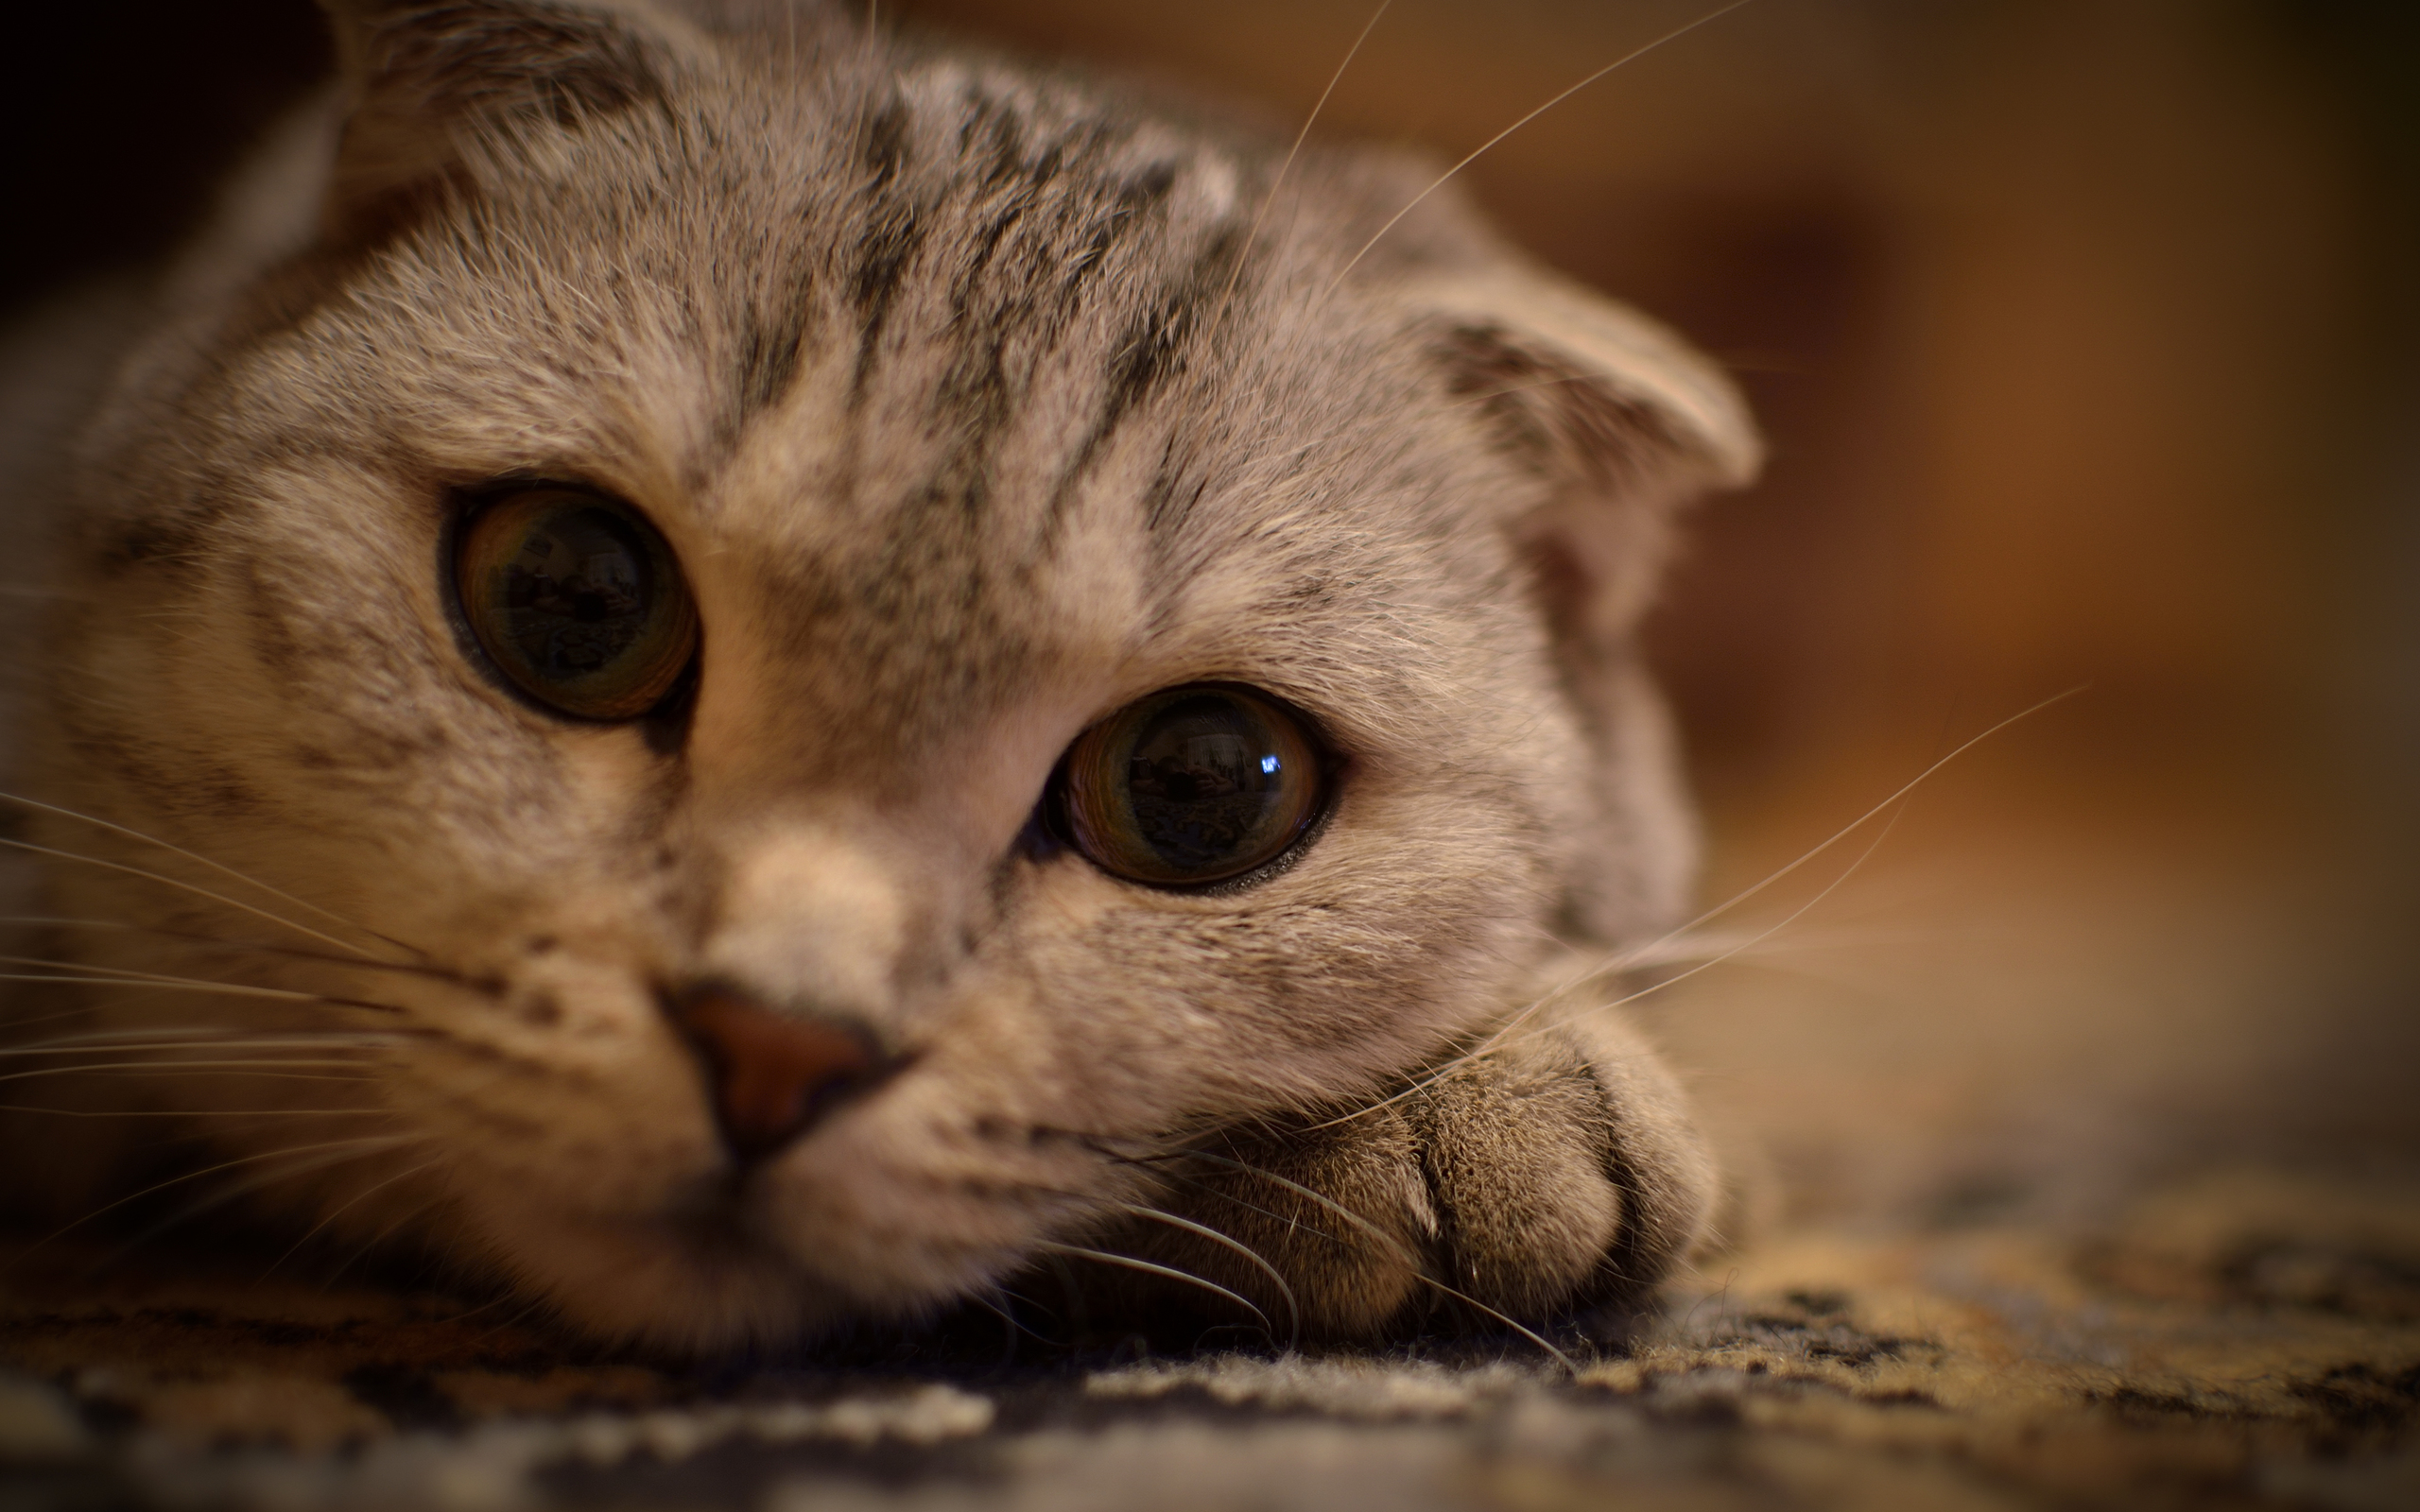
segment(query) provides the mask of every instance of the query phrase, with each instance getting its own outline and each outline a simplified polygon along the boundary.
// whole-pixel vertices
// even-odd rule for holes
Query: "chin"
[[[902,1242],[895,1234],[881,1263],[866,1263],[864,1234],[785,1237],[764,1213],[735,1204],[678,1217],[603,1218],[507,1200],[464,1217],[462,1250],[485,1257],[485,1268],[516,1294],[542,1302],[562,1327],[597,1340],[686,1358],[809,1347],[855,1325],[915,1323],[928,1319],[1013,1268],[1019,1251],[1008,1246]]]

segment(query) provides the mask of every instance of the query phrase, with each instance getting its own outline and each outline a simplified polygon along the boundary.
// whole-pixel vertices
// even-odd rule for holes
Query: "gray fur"
[[[261,1199],[333,1234],[412,1236],[601,1333],[701,1349],[926,1311],[1012,1273],[1048,1241],[1158,1252],[1255,1296],[1274,1291],[1237,1256],[1132,1223],[1151,1203],[1237,1234],[1291,1274],[1315,1331],[1370,1337],[1408,1325],[1434,1300],[1408,1266],[1525,1317],[1650,1284],[1704,1234],[1716,1178],[1668,1073],[1611,1010],[1566,993],[1490,1042],[1577,937],[1616,947],[1669,926],[1688,880],[1689,833],[1663,720],[1631,643],[1678,501],[1752,472],[1755,443],[1722,378],[1646,321],[1523,263],[1443,191],[1358,257],[1430,170],[1383,154],[1308,151],[1270,198],[1282,146],[1094,87],[876,36],[824,8],[554,0],[338,4],[346,88],[273,143],[164,289],[60,492],[73,595],[50,630],[29,782],[41,798],[233,867],[277,896],[114,831],[37,814],[39,844],[176,877],[415,970],[384,970],[225,903],[88,864],[50,868],[51,912],[178,933],[62,928],[43,943],[85,965],[321,994],[365,1007],[96,988],[37,1005],[97,1031],[206,1025],[243,1039],[366,1032],[375,1042],[230,1052],[339,1063],[332,1082],[227,1073],[52,1078],[76,1107],[178,1109],[230,1160],[342,1139],[370,1142],[262,1163]],[[645,509],[680,555],[704,616],[703,678],[683,729],[574,726],[529,708],[480,672],[452,623],[439,560],[458,490],[513,476],[588,482]],[[1330,821],[1292,866],[1250,885],[1190,895],[1135,887],[1020,837],[1054,760],[1086,724],[1155,689],[1208,679],[1255,684],[1311,713],[1348,763]],[[909,1069],[736,1184],[662,995],[708,978],[866,1025]],[[1158,1155],[1248,1150],[1399,1239],[1288,1237],[1263,1215],[1300,1200],[1238,1168]],[[79,1119],[62,1200],[91,1206],[113,1151]],[[1375,1112],[1288,1136],[1399,1091],[1478,1043],[1490,1052]],[[28,1115],[9,1136],[60,1145],[67,1120]]]

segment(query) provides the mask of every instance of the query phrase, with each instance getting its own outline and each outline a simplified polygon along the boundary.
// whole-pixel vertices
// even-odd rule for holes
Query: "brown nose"
[[[864,1037],[825,1020],[779,1012],[730,988],[707,988],[683,996],[675,1006],[675,1020],[698,1046],[709,1073],[720,1131],[734,1155],[744,1161],[759,1159],[793,1141],[852,1092],[863,1089],[887,1069]]]

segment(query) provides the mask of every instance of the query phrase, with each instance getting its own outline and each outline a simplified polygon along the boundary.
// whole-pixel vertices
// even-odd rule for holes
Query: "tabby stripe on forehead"
[[[913,201],[891,187],[908,156],[907,136],[910,114],[908,104],[895,96],[867,123],[863,160],[873,176],[865,194],[868,209],[851,284],[851,295],[860,313],[861,334],[851,390],[851,406],[861,404],[881,338],[908,266],[925,241],[926,228]]]
[[[1145,496],[1145,525],[1154,547],[1155,559],[1165,554],[1168,540],[1179,532],[1209,485],[1206,477],[1193,476],[1188,489],[1185,477],[1180,472],[1173,439],[1163,448],[1163,455]]]
[[[1189,348],[1205,327],[1204,310],[1216,320],[1234,307],[1221,295],[1245,249],[1241,230],[1231,222],[1222,225],[1182,279],[1172,283],[1127,327],[1105,373],[1099,414],[1080,442],[1052,494],[1046,531],[1054,538],[1077,488],[1122,422],[1166,383],[1186,370]],[[1183,519],[1182,510],[1169,517],[1155,509],[1154,518]]]
[[[860,150],[861,161],[873,176],[868,188],[880,191],[894,182],[907,161],[907,135],[912,110],[905,99],[894,92],[864,124],[864,141]]]
[[[745,314],[740,340],[738,421],[742,421],[775,405],[796,378],[813,313],[810,279],[804,268],[786,269],[779,287],[772,292],[779,304],[775,310],[754,305]]]

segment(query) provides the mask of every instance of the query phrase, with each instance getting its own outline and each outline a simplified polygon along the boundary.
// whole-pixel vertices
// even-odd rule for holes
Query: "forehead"
[[[1309,589],[1372,551],[1372,520],[1352,518],[1378,480],[1442,494],[1454,480],[1403,459],[1421,443],[1398,419],[1410,377],[1373,361],[1374,336],[1342,301],[1300,298],[1316,256],[1293,209],[1294,251],[1247,253],[1266,169],[1202,137],[1007,74],[945,60],[897,73],[785,81],[753,77],[599,122],[549,155],[491,161],[479,193],[387,255],[319,345],[359,370],[332,387],[368,395],[437,471],[460,483],[516,472],[576,477],[610,489],[655,515],[710,590],[719,585],[794,669],[847,664],[855,689],[894,707],[1009,688],[1054,657],[1114,663],[1184,627],[1196,660],[1217,661],[1219,627],[1250,628],[1280,599],[1334,601]]]
[[[475,187],[375,263],[338,320],[400,326],[404,345],[433,330],[441,365],[543,400],[614,396],[640,408],[695,485],[750,422],[786,402],[803,376],[841,377],[849,420],[942,438],[1004,418],[1040,381],[1088,372],[1109,411],[1127,409],[1182,366],[1173,350],[1199,325],[1214,292],[1235,284],[1242,228],[1237,166],[1225,152],[1161,124],[1011,75],[942,60],[912,69],[697,78],[659,106],[634,107],[539,144],[495,144],[475,160]]]

